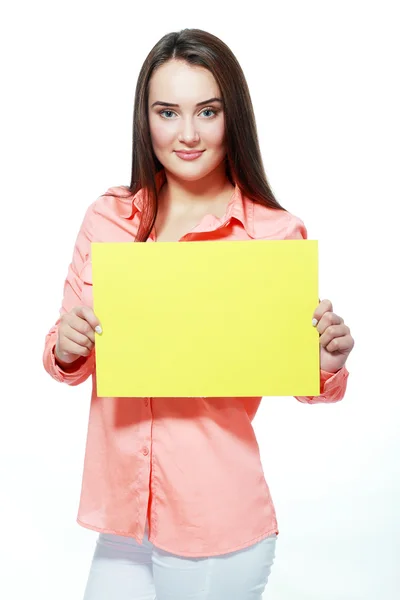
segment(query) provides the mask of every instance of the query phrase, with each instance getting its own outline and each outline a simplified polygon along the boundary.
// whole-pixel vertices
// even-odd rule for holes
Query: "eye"
[[[211,117],[206,117],[207,119],[211,119],[215,117],[219,112],[219,109],[215,109],[210,107],[202,110],[201,112],[210,112],[210,111],[214,113]],[[177,114],[173,111],[168,109],[164,109],[158,112],[162,116],[163,113],[170,113]],[[165,116],[161,118],[163,118],[168,120],[172,120],[168,118],[170,117],[165,117]]]

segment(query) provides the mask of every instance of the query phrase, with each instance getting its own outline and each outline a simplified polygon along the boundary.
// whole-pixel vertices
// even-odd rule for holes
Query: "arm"
[[[73,252],[72,261],[69,266],[67,276],[64,285],[64,291],[60,315],[56,322],[46,335],[43,356],[43,364],[45,369],[55,380],[66,383],[73,386],[84,382],[94,372],[95,366],[95,347],[87,357],[81,357],[69,365],[64,365],[56,360],[54,352],[57,338],[58,328],[60,321],[60,317],[71,310],[74,306],[83,305],[82,296],[83,282],[80,276],[85,261],[89,258],[91,250],[90,245],[93,238],[93,231],[92,226],[93,212],[93,203],[87,210],[77,236]]]
[[[320,394],[317,396],[294,396],[297,400],[303,403],[313,404],[320,403],[331,403],[339,401],[344,397],[347,385],[347,381],[349,373],[345,365],[335,373],[331,373],[320,369]],[[291,219],[288,226],[284,239],[307,239],[307,231],[305,225],[298,217],[291,215]]]

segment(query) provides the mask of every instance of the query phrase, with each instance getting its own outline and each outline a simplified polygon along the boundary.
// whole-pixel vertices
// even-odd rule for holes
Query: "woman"
[[[273,503],[263,473],[258,446],[251,423],[262,398],[105,398],[96,396],[95,331],[101,334],[101,325],[93,311],[91,253],[91,242],[148,242],[307,238],[304,223],[279,205],[267,182],[262,162],[251,100],[243,72],[229,48],[218,38],[202,30],[188,29],[163,36],[147,56],[138,78],[134,111],[132,169],[131,185],[112,187],[88,207],[78,235],[65,284],[61,315],[46,337],[43,362],[49,374],[58,381],[77,386],[91,376],[93,383],[78,523],[99,533],[85,594],[85,600],[181,600],[261,600],[273,562],[278,529]],[[296,398],[303,403],[336,402],[344,397],[348,373],[344,364],[355,342],[342,318],[335,314],[330,300],[323,300],[309,320],[320,332],[321,395]]]

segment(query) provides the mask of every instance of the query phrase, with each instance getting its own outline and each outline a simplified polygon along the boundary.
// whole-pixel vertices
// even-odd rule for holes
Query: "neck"
[[[222,199],[226,200],[233,192],[234,188],[226,176],[224,162],[222,164],[223,169],[218,169],[202,178],[195,181],[190,181],[182,180],[166,170],[166,180],[159,192],[159,205],[166,209],[186,212],[187,211],[197,210],[201,211],[207,208],[212,207],[220,203]]]

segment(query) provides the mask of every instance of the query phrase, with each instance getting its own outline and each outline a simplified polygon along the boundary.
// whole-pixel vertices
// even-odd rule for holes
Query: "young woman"
[[[134,110],[131,186],[113,186],[88,207],[77,237],[66,280],[60,317],[46,337],[43,359],[45,370],[58,381],[77,386],[91,376],[93,381],[78,523],[99,533],[85,592],[85,600],[255,600],[261,600],[273,562],[278,529],[273,503],[262,469],[257,441],[251,424],[261,401],[260,397],[192,398],[105,398],[96,396],[95,332],[101,332],[101,325],[93,310],[91,256],[91,242],[142,242],[277,239],[300,239],[308,236],[303,222],[279,205],[265,177],[250,94],[241,68],[229,48],[219,38],[196,28],[165,35],[148,54],[138,77]],[[316,326],[320,335],[320,396],[296,398],[304,403],[335,402],[344,398],[348,373],[345,362],[355,342],[342,318],[335,314],[330,300],[323,300],[310,317],[310,326]]]

